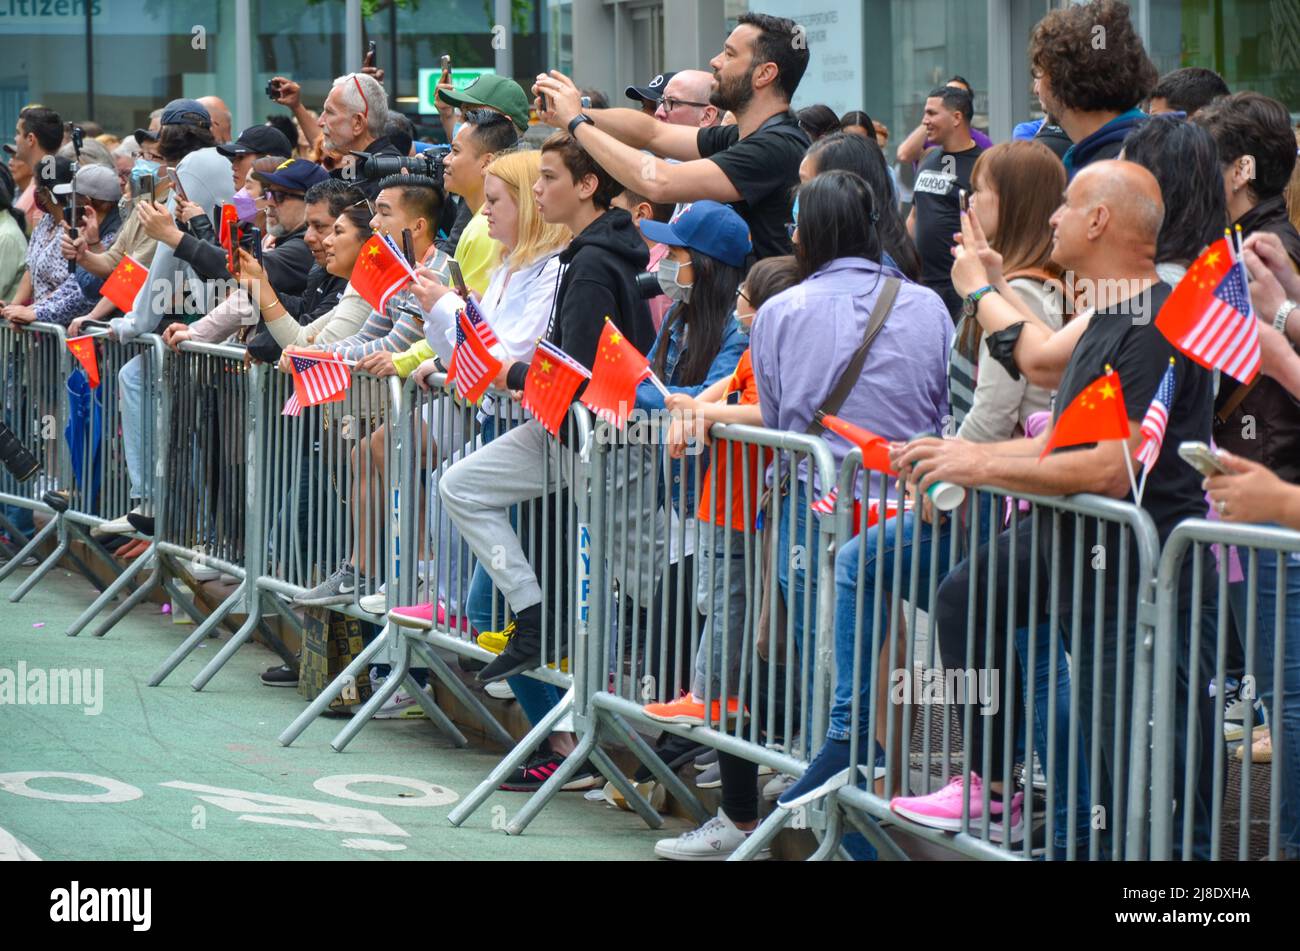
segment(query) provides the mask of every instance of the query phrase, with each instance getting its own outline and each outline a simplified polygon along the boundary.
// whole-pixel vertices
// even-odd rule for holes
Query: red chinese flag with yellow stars
[[[1040,460],[1057,448],[1096,443],[1111,440],[1127,440],[1130,435],[1130,424],[1126,410],[1119,376],[1107,367],[1107,372],[1084,389],[1064,410],[1056,422]]]
[[[589,371],[565,352],[544,341],[539,343],[526,376],[522,405],[553,436],[557,436],[579,386],[591,377]]]
[[[352,287],[377,311],[382,313],[389,299],[407,285],[411,279],[407,266],[393,253],[391,248],[379,234],[374,234],[363,246],[358,256],[350,279]]]
[[[96,389],[100,384],[100,379],[97,361],[97,356],[93,338],[89,336],[80,336],[67,339],[67,346],[85,371],[90,386]]]
[[[647,359],[617,328],[607,316],[592,368],[591,380],[580,400],[600,418],[620,427],[625,425],[629,413],[635,402],[635,395],[638,384],[652,374]]]
[[[104,281],[100,290],[101,296],[107,298],[120,310],[125,313],[131,313],[135,300],[147,281],[148,269],[128,255],[124,255],[118,265]]]

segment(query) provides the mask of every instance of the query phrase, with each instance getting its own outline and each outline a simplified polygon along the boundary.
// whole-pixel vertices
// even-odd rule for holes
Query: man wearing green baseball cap
[[[530,100],[523,88],[509,77],[487,74],[479,77],[470,85],[463,90],[456,90],[447,84],[439,84],[436,100],[449,143],[454,138],[455,128],[453,108],[459,108],[463,113],[475,108],[487,108],[509,117],[521,134],[528,130],[530,115]]]

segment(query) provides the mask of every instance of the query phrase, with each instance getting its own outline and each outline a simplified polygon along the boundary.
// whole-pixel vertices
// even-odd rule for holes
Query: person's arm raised
[[[581,93],[572,80],[557,71],[553,71],[548,75],[539,77],[532,90],[539,98],[536,104],[538,117],[544,124],[566,131],[570,122],[581,112],[585,112],[594,120],[596,127],[618,142],[635,150],[647,149],[658,156],[686,162],[701,158],[698,146],[698,129],[661,122],[637,110],[625,108],[581,110]],[[549,98],[551,109],[547,112],[541,99],[542,94]]]
[[[919,125],[897,146],[896,155],[899,162],[910,163],[919,162],[925,153],[924,145],[926,138],[924,125]]]

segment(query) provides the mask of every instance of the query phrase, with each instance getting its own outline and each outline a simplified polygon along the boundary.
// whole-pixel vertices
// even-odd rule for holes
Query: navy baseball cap
[[[185,125],[207,129],[211,128],[211,118],[207,109],[195,99],[177,99],[169,102],[164,108],[160,121],[160,125]],[[146,129],[138,129],[133,133],[138,141],[156,141],[159,135]]]
[[[672,221],[664,223],[647,219],[641,222],[641,229],[646,237],[659,243],[692,249],[734,267],[743,267],[752,247],[749,227],[742,217],[728,206],[711,200],[702,200],[685,205]]]
[[[668,83],[676,74],[675,72],[669,72],[656,75],[646,86],[629,85],[624,91],[627,98],[640,101],[659,102],[662,98],[664,89]]]
[[[322,166],[304,159],[291,158],[281,164],[272,172],[252,171],[252,177],[263,184],[276,188],[301,194],[306,192],[310,187],[330,177]]]
[[[293,149],[284,133],[270,125],[257,125],[244,130],[234,142],[216,145],[217,150],[229,159],[248,154],[291,156]]]

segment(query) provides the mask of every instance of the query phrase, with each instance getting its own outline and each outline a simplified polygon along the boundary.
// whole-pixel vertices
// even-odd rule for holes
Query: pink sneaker
[[[391,622],[399,626],[427,630],[432,629],[433,623],[434,606],[431,602],[418,605],[393,608],[388,615]],[[441,605],[439,605],[439,620],[441,621]]]
[[[957,775],[945,787],[929,795],[908,797],[896,797],[889,802],[891,811],[920,825],[947,831],[960,831],[962,824],[964,789],[966,782],[965,778]],[[973,771],[970,775],[970,826],[973,833],[978,834],[978,826],[982,817],[983,799],[982,780]],[[990,799],[989,831],[990,841],[1001,842],[1004,836],[1004,803],[996,799]],[[1023,835],[1023,792],[1016,792],[1011,801],[1011,842],[1018,841]]]

